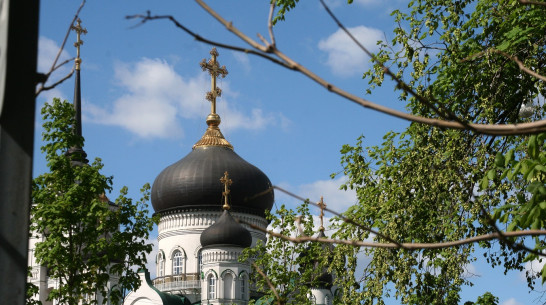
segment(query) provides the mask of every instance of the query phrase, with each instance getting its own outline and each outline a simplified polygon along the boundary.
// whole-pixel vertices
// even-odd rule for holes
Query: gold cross
[[[321,198],[319,202],[318,201],[318,206],[319,206],[321,210],[320,216],[320,225],[319,229],[320,231],[324,231],[325,229],[323,225],[323,218],[325,214],[324,215],[324,210],[326,207],[326,205],[323,200],[323,196],[321,196]]]
[[[220,97],[222,92],[220,88],[216,87],[216,78],[219,76],[223,78],[228,74],[228,72],[225,66],[220,67],[216,59],[219,55],[215,47],[209,52],[212,57],[208,62],[204,58],[200,64],[203,71],[208,70],[211,77],[211,91],[207,92],[206,99],[211,102],[211,113],[216,115],[216,97]]]
[[[229,178],[227,170],[224,174],[224,175],[220,180],[221,183],[224,184],[224,191],[222,194],[224,197],[224,202],[223,209],[225,210],[229,210],[230,208],[230,206],[228,202],[228,196],[230,192],[229,187],[232,183],[232,180],[230,179]]]
[[[87,34],[87,30],[86,29],[81,27],[81,19],[78,18],[76,22],[78,24],[76,25],[71,25],[71,30],[74,30],[77,34],[77,40],[74,44],[74,45],[77,49],[77,55],[75,61],[76,65],[75,70],[80,70],[81,59],[80,56],[80,46],[83,45],[83,40],[80,39],[81,34]]]

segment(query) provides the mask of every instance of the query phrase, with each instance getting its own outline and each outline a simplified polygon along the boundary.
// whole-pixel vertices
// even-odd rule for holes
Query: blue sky
[[[105,165],[103,173],[114,176],[114,191],[110,196],[113,200],[122,186],[128,186],[132,197],[138,199],[140,187],[147,182],[152,183],[161,170],[186,155],[206,129],[205,118],[211,108],[203,96],[210,88],[210,77],[199,68],[199,61],[209,57],[210,46],[196,41],[163,19],[135,27],[137,21],[124,19],[128,15],[150,13],[172,15],[192,30],[212,40],[246,46],[192,1],[116,1],[96,0],[87,2],[80,16],[88,34],[83,36],[82,59],[83,134],[86,139],[85,149],[90,159],[101,157]],[[224,93],[218,102],[218,112],[222,118],[221,130],[240,156],[262,169],[273,183],[315,201],[323,195],[329,207],[340,211],[356,202],[354,193],[337,190],[344,177],[330,179],[330,174],[341,171],[339,150],[343,144],[354,144],[358,136],[365,135],[365,145],[377,145],[388,130],[402,131],[408,122],[365,109],[330,93],[307,78],[260,58],[220,49],[219,63],[227,67],[229,75],[218,83]],[[354,94],[363,96],[368,84],[360,77],[369,65],[369,59],[352,45],[316,1],[303,1],[274,29],[278,48],[325,79]],[[391,39],[394,26],[390,13],[394,7],[406,7],[406,2],[398,0],[355,0],[351,7],[338,0],[329,0],[334,12],[364,45],[374,50],[377,39]],[[461,300],[474,300],[487,290],[500,297],[501,305],[533,304],[541,294],[534,292],[530,294],[520,273],[512,272],[505,276],[500,269],[491,269],[485,262],[478,261],[467,268],[480,277],[474,277],[475,286],[464,288]],[[48,70],[72,18],[80,3],[74,0],[41,0],[39,51],[39,72]],[[268,1],[210,1],[209,5],[253,39],[258,40],[256,32],[267,38]],[[379,104],[403,110],[404,105],[397,100],[391,82],[366,97]],[[38,98],[38,108],[54,97],[73,100],[73,78],[55,89],[41,94]],[[41,120],[37,114],[34,172],[35,176],[47,170],[40,149]],[[61,57],[68,58],[75,56],[73,32]],[[294,200],[276,192],[276,204],[297,204]],[[70,64],[54,74],[57,79],[70,71]]]

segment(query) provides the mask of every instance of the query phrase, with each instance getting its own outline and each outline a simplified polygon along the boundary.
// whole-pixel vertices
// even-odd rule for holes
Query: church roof
[[[200,239],[201,245],[204,247],[216,245],[222,245],[235,246],[243,248],[249,247],[252,242],[252,238],[250,232],[241,225],[235,221],[228,210],[225,209],[219,220],[202,232]]]
[[[231,191],[231,204],[233,211],[249,213],[264,216],[266,211],[272,208],[274,197],[269,178],[259,169],[246,161],[233,151],[233,147],[224,137],[219,127],[221,121],[220,117],[216,112],[216,97],[220,96],[221,90],[216,87],[216,76],[226,76],[227,72],[224,66],[220,68],[216,60],[217,53],[215,49],[211,50],[212,59],[207,62],[203,61],[200,66],[210,71],[212,81],[212,89],[207,94],[207,98],[211,103],[211,111],[206,120],[208,127],[204,135],[194,146],[191,152],[183,158],[163,170],[154,181],[152,189],[152,205],[155,211],[161,213],[183,209],[218,210],[221,205],[221,186],[217,181],[227,170],[233,178],[233,187]]]

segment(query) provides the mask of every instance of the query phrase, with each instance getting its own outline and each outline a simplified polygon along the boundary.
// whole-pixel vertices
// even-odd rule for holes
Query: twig
[[[419,116],[406,113],[374,103],[343,90],[326,81],[303,66],[300,65],[281,52],[274,46],[267,47],[260,44],[251,39],[234,27],[232,23],[225,20],[209,7],[200,0],[196,0],[205,10],[225,26],[227,30],[235,34],[241,39],[257,50],[248,49],[216,42],[204,38],[189,30],[181,24],[172,16],[152,16],[136,15],[127,17],[128,19],[135,18],[140,18],[144,21],[155,19],[169,19],[178,27],[199,41],[223,48],[256,55],[269,60],[279,65],[292,70],[298,71],[328,90],[346,99],[364,107],[406,120],[427,125],[438,127],[463,130],[471,129],[480,134],[493,135],[517,135],[534,134],[546,131],[546,120],[517,124],[484,124],[472,123],[464,124],[454,121],[446,121],[441,119],[429,118]],[[280,60],[268,55],[272,53]]]
[[[401,243],[397,244],[393,243],[387,243],[369,242],[354,240],[344,240],[306,236],[294,237],[286,236],[271,230],[267,230],[261,227],[239,219],[238,222],[247,225],[252,228],[272,236],[296,243],[315,242],[330,244],[343,244],[358,247],[383,248],[412,250],[431,249],[437,249],[461,246],[467,244],[496,239],[500,239],[502,235],[506,237],[535,236],[542,236],[546,235],[546,230],[530,230],[507,232],[503,232],[502,234],[494,233],[479,235],[474,237],[453,241],[434,243]]]
[[[71,72],[64,77],[53,84],[49,86],[41,86],[36,93],[36,97],[37,96],[43,91],[45,91],[50,90],[54,88],[68,79],[73,75],[74,71],[74,69],[72,69]]]
[[[253,261],[252,264],[252,265],[256,270],[266,281],[268,285],[273,292],[276,298],[277,302],[278,305],[282,305],[281,300],[275,287],[271,282],[269,278],[265,274]]]
[[[276,46],[275,37],[273,31],[273,22],[272,22],[274,11],[276,6],[276,2],[274,1],[272,1],[270,7],[270,9],[268,19],[268,31],[270,36],[271,44],[274,48]]]
[[[534,1],[523,0],[519,0],[520,5],[521,4],[528,5],[533,5],[546,6],[546,2]]]
[[[126,19],[136,19],[140,18],[141,22],[137,25],[143,24],[148,21],[152,20],[163,19],[168,19],[178,27],[198,41],[222,48],[245,53],[249,54],[253,54],[259,56],[263,58],[271,61],[276,64],[280,65],[288,69],[293,69],[284,63],[275,58],[261,52],[251,49],[225,44],[207,39],[202,37],[183,25],[179,22],[172,16],[168,15],[151,16],[148,11],[148,15],[137,14],[135,15],[126,16]]]

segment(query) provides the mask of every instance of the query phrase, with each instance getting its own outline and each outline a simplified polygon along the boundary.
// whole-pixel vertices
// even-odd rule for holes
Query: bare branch
[[[276,298],[277,302],[278,305],[282,305],[281,300],[275,287],[265,273],[253,262],[252,261],[252,265],[256,270],[266,281],[269,287],[273,292]]]
[[[158,19],[169,19],[179,27],[199,41],[223,48],[256,55],[269,60],[286,68],[293,70],[298,71],[328,90],[350,101],[367,108],[409,121],[428,125],[438,127],[463,130],[471,129],[480,134],[493,135],[515,135],[534,134],[546,131],[546,120],[517,124],[483,124],[471,123],[465,124],[455,121],[448,121],[441,119],[423,117],[406,113],[374,103],[343,90],[326,81],[303,66],[300,65],[271,45],[268,47],[262,45],[251,39],[234,27],[232,23],[225,20],[201,0],[196,0],[204,9],[226,27],[227,30],[233,33],[241,39],[257,50],[256,51],[231,45],[224,44],[205,39],[193,32],[189,30],[181,24],[172,16],[146,16],[140,15],[130,16],[126,18],[139,18],[147,20]],[[272,53],[280,60],[268,55]]]
[[[534,1],[523,0],[519,0],[520,5],[521,4],[528,5],[533,5],[546,6],[546,2]]]
[[[204,38],[183,25],[179,22],[172,16],[168,15],[151,16],[148,11],[148,15],[136,14],[137,15],[126,16],[126,19],[141,19],[141,22],[137,25],[143,24],[148,21],[152,20],[163,19],[167,19],[171,21],[177,27],[181,29],[185,32],[191,36],[196,40],[202,42],[218,47],[235,51],[256,55],[273,62],[288,69],[293,69],[284,63],[273,57],[267,54],[255,50],[221,43]]]
[[[286,236],[250,223],[239,219],[238,222],[247,225],[252,228],[267,234],[271,236],[280,238],[294,243],[317,242],[329,244],[343,244],[358,247],[383,248],[412,250],[431,249],[437,249],[461,246],[467,244],[483,241],[499,239],[503,237],[509,237],[534,236],[546,236],[546,230],[530,230],[507,232],[503,232],[502,234],[494,233],[486,234],[464,239],[453,241],[434,243],[387,243],[369,242],[354,240],[344,240],[306,236],[294,237]]]
[[[47,86],[45,86],[42,84],[36,92],[35,95],[35,97],[39,95],[41,92],[46,91],[53,89],[57,86],[64,82],[64,81],[68,79],[73,75],[74,71],[74,69],[72,69],[70,73],[69,73],[64,77],[51,85]]]
[[[275,1],[272,1],[270,7],[269,15],[268,20],[268,29],[271,41],[271,44],[274,48],[276,44],[275,39],[275,37],[273,31],[273,22],[272,22],[274,11],[275,11],[276,3]]]

